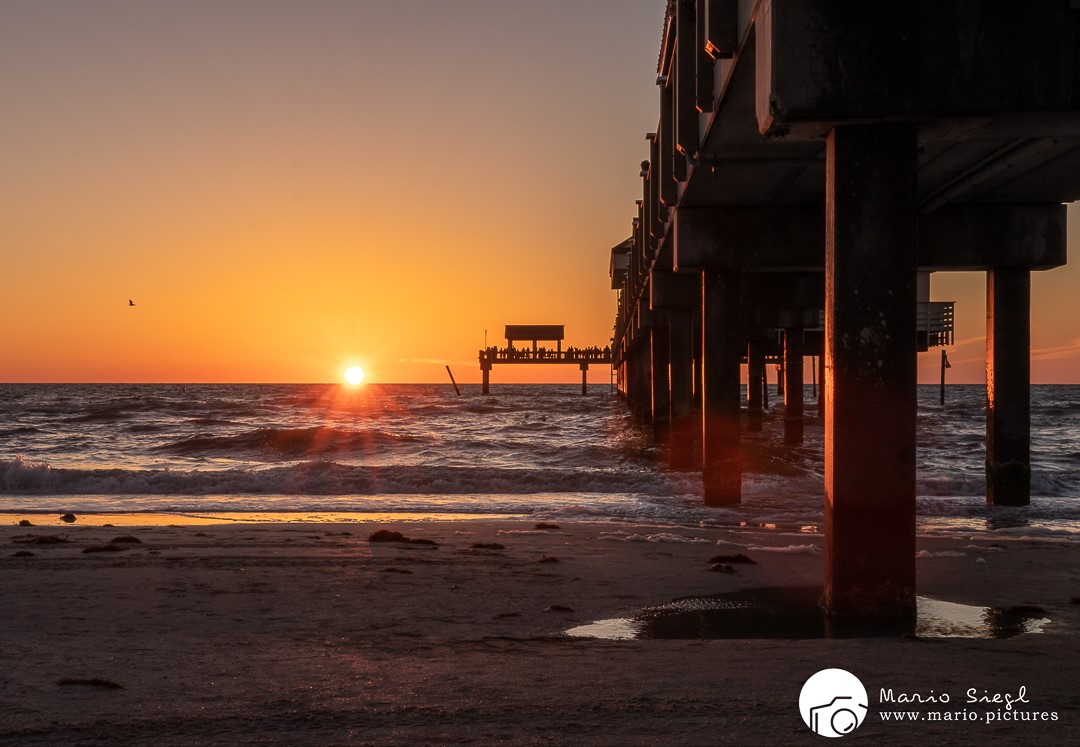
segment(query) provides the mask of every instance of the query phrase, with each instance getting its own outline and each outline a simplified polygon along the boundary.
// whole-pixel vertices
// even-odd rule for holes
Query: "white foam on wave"
[[[916,558],[952,557],[966,557],[968,553],[956,551],[944,551],[932,552],[924,549],[919,551],[915,555]]]
[[[700,537],[695,537],[666,532],[645,534],[617,531],[615,532],[602,532],[599,539],[609,541],[658,543],[709,544],[710,540]]]
[[[12,460],[0,460],[0,495],[117,494],[170,495],[242,495],[283,494],[306,495],[479,494],[540,495],[552,493],[609,494],[641,493],[662,496],[675,496],[688,486],[661,473],[620,471],[613,469],[525,469],[408,465],[367,466],[318,461],[254,469],[185,470],[163,469],[90,469],[54,468],[47,463],[17,456]]]
[[[788,554],[796,554],[819,555],[822,551],[818,546],[810,544],[794,544],[785,546],[751,545],[747,546],[746,549],[752,551],[770,552]]]

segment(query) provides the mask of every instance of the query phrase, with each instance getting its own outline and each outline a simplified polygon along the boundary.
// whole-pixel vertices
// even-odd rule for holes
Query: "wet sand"
[[[998,640],[911,637],[790,640],[603,640],[566,636],[565,631],[597,620],[632,617],[643,609],[679,599],[763,587],[807,587],[821,584],[820,534],[577,523],[542,531],[523,521],[244,523],[173,526],[89,526],[83,523],[19,527],[10,516],[0,529],[0,744],[611,744],[821,744],[799,717],[798,700],[803,681],[820,669],[839,666],[859,676],[870,693],[871,713],[851,738],[879,744],[1063,744],[1080,741],[1080,562],[1074,545],[1057,541],[996,542],[986,538],[921,538],[918,563],[920,594],[957,603],[1003,607],[1038,606],[1051,621],[1042,632]],[[882,687],[898,692],[951,693],[951,709],[977,712],[977,722],[884,722],[878,700]],[[983,721],[985,714],[1003,706],[966,703],[965,692],[1016,692],[1023,685],[1027,701],[1015,710],[1057,713],[1057,721]],[[380,528],[432,540],[439,546],[367,541]],[[757,562],[710,571],[710,557],[741,552]],[[115,543],[121,550],[84,553],[125,535],[140,541]],[[894,707],[925,713],[947,707],[927,703]],[[69,541],[46,544],[33,539],[43,535]]]

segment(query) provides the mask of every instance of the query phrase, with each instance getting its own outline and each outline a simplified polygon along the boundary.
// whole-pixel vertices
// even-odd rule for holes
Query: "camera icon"
[[[867,708],[865,704],[855,703],[853,696],[836,696],[828,703],[817,706],[810,709],[810,728],[821,736],[834,737],[843,736],[851,732],[860,725],[866,713]]]
[[[821,736],[833,738],[842,737],[854,731],[864,720],[868,711],[866,690],[860,680],[849,672],[839,669],[826,669],[818,672],[807,680],[800,694],[799,704],[804,723],[813,731]]]

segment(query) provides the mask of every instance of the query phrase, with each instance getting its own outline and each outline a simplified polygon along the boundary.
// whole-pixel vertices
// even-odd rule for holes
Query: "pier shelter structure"
[[[920,292],[934,272],[981,271],[987,275],[987,376],[986,485],[990,505],[1025,505],[1030,496],[1030,296],[1033,273],[1066,263],[1066,203],[1080,196],[1080,8],[1067,0],[1016,2],[925,0],[901,3],[839,3],[828,0],[668,0],[656,76],[660,112],[655,130],[649,133],[630,238],[612,249],[611,284],[619,291],[613,350],[618,386],[635,414],[670,436],[672,464],[685,462],[686,431],[701,433],[703,500],[709,505],[740,501],[740,363],[747,360],[751,378],[749,427],[753,427],[754,393],[768,358],[784,360],[791,440],[796,440],[801,416],[802,356],[823,355],[825,439],[825,606],[835,616],[900,616],[914,610],[916,351],[947,339],[929,325],[938,312]]]
[[[590,365],[602,364],[610,366],[612,361],[612,352],[610,344],[604,347],[594,346],[586,348],[569,347],[563,351],[562,342],[565,338],[564,325],[505,325],[506,348],[500,348],[492,346],[479,351],[478,357],[482,374],[482,394],[490,395],[490,372],[495,364],[512,364],[577,365],[581,372],[581,395],[587,395],[587,374]],[[539,342],[555,342],[555,349],[551,350],[546,346],[540,346]],[[520,348],[514,344],[527,341],[532,346]]]

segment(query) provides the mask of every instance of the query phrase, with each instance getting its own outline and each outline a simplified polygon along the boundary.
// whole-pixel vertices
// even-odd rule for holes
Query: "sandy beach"
[[[3,744],[601,744],[608,745],[817,743],[798,715],[799,689],[820,668],[842,667],[862,678],[870,697],[870,714],[850,739],[882,744],[1063,744],[1080,740],[1078,564],[1074,546],[1052,541],[992,542],[982,536],[920,539],[919,594],[956,603],[997,607],[1037,606],[1050,621],[1040,631],[1004,639],[936,638],[909,635],[853,639],[611,640],[567,635],[565,631],[600,620],[627,619],[672,601],[768,587],[816,587],[821,581],[820,535],[744,529],[687,528],[564,522],[549,530],[524,521],[460,521],[200,524],[144,526],[64,525],[55,516],[7,516],[1,531],[0,699],[6,716],[0,729]],[[919,722],[884,722],[879,690],[950,693],[952,703],[892,706],[921,713]],[[1002,705],[966,702],[965,694],[1015,693],[1023,686],[1026,698],[1009,710],[1054,713],[1056,721],[988,719]],[[437,544],[372,543],[368,535],[383,528]],[[978,717],[961,723],[925,720],[928,711],[965,709]],[[756,562],[711,567],[714,555],[740,553]],[[85,551],[110,545],[121,550]]]

